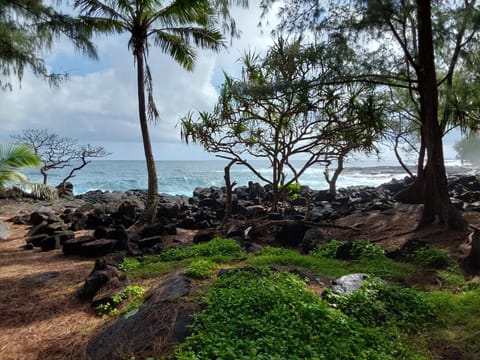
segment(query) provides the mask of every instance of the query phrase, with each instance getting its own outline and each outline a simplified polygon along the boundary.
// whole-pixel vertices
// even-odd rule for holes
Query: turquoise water
[[[115,191],[124,191],[132,189],[147,189],[147,177],[145,161],[98,160],[91,163],[77,173],[75,177],[70,180],[74,186],[74,194],[80,194],[92,190]],[[157,161],[157,171],[159,182],[159,192],[175,195],[177,194],[191,196],[193,191],[197,187],[224,186],[223,178],[226,161],[216,160],[218,161]],[[344,187],[354,185],[367,185],[376,186],[389,181],[394,178],[401,179],[407,174],[394,162],[370,160],[351,160],[337,182],[337,187]],[[319,165],[309,168],[300,179],[300,183],[318,190],[328,188],[323,175],[324,168]],[[261,182],[248,168],[240,166],[233,166],[231,173],[232,181],[236,181],[238,185],[247,185],[249,181]],[[458,161],[449,161],[446,166],[450,174],[470,171],[471,167],[461,168]],[[48,184],[57,185],[64,177],[68,170],[51,172],[48,179]],[[24,172],[31,182],[42,182],[43,178],[37,169],[26,169]],[[272,172],[266,161],[252,161],[256,169],[267,176]]]

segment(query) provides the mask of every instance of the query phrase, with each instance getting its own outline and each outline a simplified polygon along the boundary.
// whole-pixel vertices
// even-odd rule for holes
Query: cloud
[[[0,98],[0,120],[2,124],[1,143],[13,141],[9,135],[18,134],[25,128],[48,129],[53,133],[78,139],[80,143],[90,143],[105,146],[112,146],[113,158],[144,159],[138,116],[136,73],[133,56],[127,48],[128,36],[99,37],[96,41],[100,58],[98,64],[77,54],[67,42],[60,42],[46,59],[52,70],[60,72],[66,71],[71,74],[70,79],[58,88],[52,88],[27,71],[21,83],[21,88],[16,85],[12,92],[4,92]],[[149,128],[157,159],[194,159],[206,157],[202,149],[183,144],[180,139],[180,130],[176,125],[182,117],[190,111],[211,109],[215,103],[223,76],[222,71],[238,75],[240,67],[236,60],[248,49],[263,50],[272,42],[267,30],[263,32],[257,26],[262,11],[252,3],[249,9],[233,8],[233,14],[242,33],[241,38],[233,41],[232,47],[215,54],[204,51],[199,51],[194,72],[187,72],[156,48],[150,48],[149,60],[154,82],[154,98],[160,113],[160,120]],[[270,13],[270,22],[274,24],[274,13]]]

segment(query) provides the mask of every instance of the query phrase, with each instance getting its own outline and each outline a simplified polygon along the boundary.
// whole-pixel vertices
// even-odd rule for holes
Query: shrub
[[[190,258],[199,257],[224,257],[237,258],[241,256],[242,254],[240,246],[235,240],[216,238],[208,242],[183,248],[176,248],[170,249],[158,255],[158,259],[162,261],[177,261]]]
[[[330,258],[335,259],[338,248],[346,242],[343,241],[333,240],[329,241],[329,242],[317,245],[316,249],[312,252],[312,256],[319,257]]]
[[[188,268],[186,269],[185,274],[189,277],[197,279],[205,279],[211,277],[215,272],[217,265],[211,261],[203,259],[199,259],[192,262]]]
[[[96,307],[95,310],[98,315],[102,315],[113,316],[119,314],[119,307],[126,299],[131,299],[129,306],[127,307],[126,312],[129,312],[137,308],[142,304],[143,300],[144,289],[140,286],[128,286],[123,291],[116,295],[112,297],[111,301],[105,304],[102,304]]]
[[[327,301],[334,305],[345,314],[358,320],[365,327],[392,326],[397,328],[404,332],[416,332],[421,330],[431,324],[434,318],[434,312],[433,308],[422,293],[413,289],[393,286],[389,286],[380,280],[373,279],[366,282],[359,290],[340,295],[336,295],[329,291],[326,297]]]

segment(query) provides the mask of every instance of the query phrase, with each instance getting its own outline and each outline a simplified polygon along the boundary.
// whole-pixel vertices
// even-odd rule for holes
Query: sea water
[[[145,161],[139,160],[95,160],[76,173],[74,177],[69,180],[74,186],[74,193],[78,195],[91,190],[114,191],[122,191],[147,188],[147,174]],[[228,162],[220,160],[211,160],[207,161],[160,161],[156,162],[159,187],[159,192],[174,195],[184,195],[191,196],[194,189],[198,187],[224,186],[224,169]],[[401,179],[408,175],[395,161],[378,161],[370,158],[362,160],[350,160],[346,165],[337,182],[337,188],[358,185],[377,186],[395,179]],[[299,183],[317,190],[327,189],[328,185],[324,177],[324,167],[320,164],[310,167],[300,178]],[[247,185],[249,181],[264,183],[255,176],[246,166],[234,165],[231,170],[231,180],[236,182],[238,186]],[[446,160],[448,175],[475,172],[471,166],[463,165],[458,160]],[[53,170],[49,172],[48,184],[54,186],[60,183],[70,170]],[[263,175],[271,178],[271,168],[266,161],[256,160],[249,162]],[[43,178],[38,169],[29,168],[22,171],[27,175],[30,182],[41,183]],[[300,167],[301,161],[293,161]]]

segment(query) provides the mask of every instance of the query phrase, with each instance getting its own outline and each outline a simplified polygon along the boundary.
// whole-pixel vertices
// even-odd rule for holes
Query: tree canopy
[[[10,1],[0,0],[0,89],[12,88],[12,78],[22,79],[26,69],[30,69],[34,74],[46,80],[51,84],[56,85],[68,75],[64,73],[60,74],[52,73],[47,67],[42,57],[44,53],[52,48],[55,40],[63,36],[70,40],[74,47],[81,52],[93,58],[97,57],[95,49],[90,39],[92,32],[91,24],[83,19],[72,16],[59,11],[58,7],[45,4],[44,0],[16,0]]]
[[[182,120],[182,135],[185,140],[199,143],[208,151],[247,167],[261,180],[273,187],[273,211],[277,210],[276,206],[281,190],[295,183],[308,168],[317,163],[327,164],[354,151],[368,151],[373,149],[376,134],[380,124],[380,109],[376,108],[374,88],[355,84],[337,84],[331,80],[334,69],[326,63],[332,60],[329,49],[303,44],[301,36],[290,41],[280,37],[264,57],[250,53],[243,57],[242,78],[235,79],[226,74],[217,104],[212,113],[200,112],[197,120],[191,114]],[[253,158],[268,160],[272,168],[271,176],[263,174],[248,161]]]

